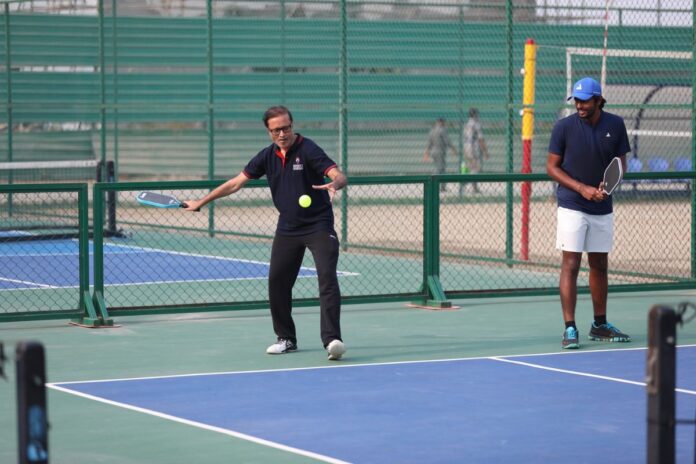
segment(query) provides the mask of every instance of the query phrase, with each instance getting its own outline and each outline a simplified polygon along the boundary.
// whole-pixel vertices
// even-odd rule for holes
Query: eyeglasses
[[[270,133],[277,137],[282,132],[286,133],[285,134],[289,133],[292,129],[292,125],[289,125],[278,128],[272,129],[268,129]]]

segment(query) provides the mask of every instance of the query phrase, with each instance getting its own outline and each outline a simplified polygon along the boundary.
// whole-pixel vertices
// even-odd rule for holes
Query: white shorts
[[[611,251],[613,246],[613,229],[614,217],[613,213],[602,215],[593,215],[574,210],[558,207],[557,212],[557,234],[556,249],[573,252],[596,252],[607,253]]]

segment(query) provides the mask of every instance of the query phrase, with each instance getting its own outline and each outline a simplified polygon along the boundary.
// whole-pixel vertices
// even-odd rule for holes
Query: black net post
[[[105,230],[105,236],[114,236],[118,235],[116,223],[116,192],[112,190],[108,190],[106,193],[106,199],[105,203],[106,207]],[[97,176],[96,178],[97,182],[111,183],[115,182],[115,165],[113,161],[99,161],[96,171]]]
[[[107,201],[106,205],[107,217],[107,233],[109,236],[113,236],[117,235],[116,216],[116,192],[110,189],[107,193]],[[115,166],[113,161],[107,161],[106,166],[106,182],[112,183],[115,182]]]
[[[657,305],[652,307],[649,313],[648,334],[647,375],[647,424],[648,464],[673,464],[675,460],[675,407],[676,397],[675,393],[676,373],[676,324],[678,319],[674,309],[664,306]]]
[[[4,369],[7,358],[5,356],[4,349],[4,345],[1,341],[0,344],[0,378],[7,380]]]
[[[35,342],[21,342],[16,345],[17,404],[18,414],[19,464],[48,464],[48,426],[46,400],[45,375],[45,360],[43,344]]]

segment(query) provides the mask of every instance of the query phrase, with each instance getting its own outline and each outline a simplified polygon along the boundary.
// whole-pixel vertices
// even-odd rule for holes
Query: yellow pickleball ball
[[[299,197],[299,205],[304,208],[308,208],[311,204],[312,200],[310,196],[305,194]]]

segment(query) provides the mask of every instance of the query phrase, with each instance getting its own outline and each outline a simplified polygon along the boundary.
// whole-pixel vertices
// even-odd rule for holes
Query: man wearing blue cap
[[[562,264],[559,288],[565,328],[562,341],[562,349],[576,349],[580,347],[578,331],[575,321],[575,313],[577,297],[577,280],[583,252],[587,253],[590,270],[589,281],[594,315],[589,334],[591,340],[618,342],[628,342],[631,338],[607,321],[608,263],[608,253],[613,247],[613,210],[612,199],[603,189],[603,172],[614,157],[620,157],[625,172],[626,164],[625,155],[631,150],[623,118],[602,110],[607,100],[603,99],[601,85],[594,79],[587,77],[576,82],[568,99],[574,99],[576,113],[556,122],[552,132],[547,160],[547,173],[558,183],[557,194],[557,240],[556,247],[562,251]]]

